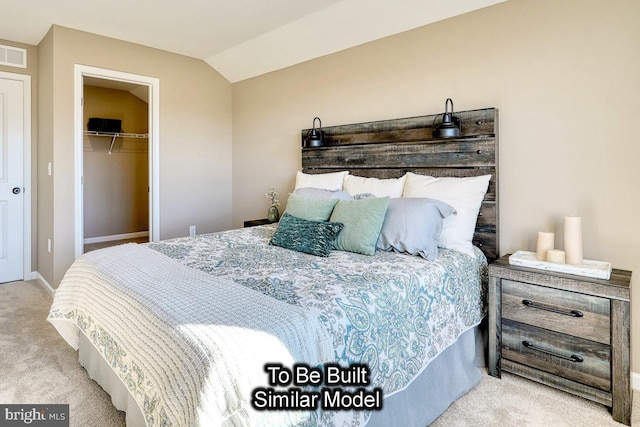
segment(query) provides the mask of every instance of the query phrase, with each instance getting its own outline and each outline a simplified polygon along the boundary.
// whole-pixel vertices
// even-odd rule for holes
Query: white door
[[[24,229],[24,205],[23,156],[24,134],[23,81],[0,79],[0,283],[18,280],[22,280],[24,275],[23,259]]]

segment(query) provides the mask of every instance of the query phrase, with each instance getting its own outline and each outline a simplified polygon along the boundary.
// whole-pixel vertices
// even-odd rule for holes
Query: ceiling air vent
[[[26,49],[18,48],[4,45],[0,45],[0,65],[12,66],[14,67],[27,68],[27,53]]]

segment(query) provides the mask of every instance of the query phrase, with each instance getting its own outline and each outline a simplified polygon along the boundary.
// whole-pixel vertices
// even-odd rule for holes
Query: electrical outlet
[[[50,162],[48,162],[47,168],[47,172],[50,177],[52,174],[52,163]]]
[[[52,251],[52,243],[51,239],[47,239],[47,247],[48,253],[51,253]]]
[[[189,228],[189,233],[190,237],[195,237],[196,233],[196,227],[195,225],[191,225]]]

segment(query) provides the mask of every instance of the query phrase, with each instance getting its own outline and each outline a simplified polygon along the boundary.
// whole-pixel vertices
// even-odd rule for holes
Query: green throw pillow
[[[286,210],[285,212],[295,217],[311,221],[327,221],[329,218],[338,200],[336,199],[315,199],[298,196],[294,194],[290,194],[288,198]]]
[[[389,197],[377,198],[354,200],[340,200],[336,205],[330,218],[330,222],[338,222],[344,224],[344,228],[338,235],[336,239],[335,248],[339,250],[358,253],[366,255],[372,255],[375,253],[376,245],[384,220],[389,203]]]
[[[278,227],[270,242],[271,245],[277,246],[319,256],[328,256],[333,248],[336,235],[341,231],[344,225],[340,223],[321,221],[310,221],[285,213],[280,220]]]

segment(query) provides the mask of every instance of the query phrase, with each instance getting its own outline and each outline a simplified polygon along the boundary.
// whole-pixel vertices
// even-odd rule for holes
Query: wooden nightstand
[[[502,371],[510,372],[611,407],[613,420],[630,425],[632,401],[630,382],[630,292],[631,271],[613,269],[610,280],[605,280],[510,265],[507,254],[489,266],[489,368],[491,376],[500,377]]]
[[[251,227],[255,226],[271,224],[272,222],[265,218],[263,219],[250,220],[244,221],[244,227]]]

